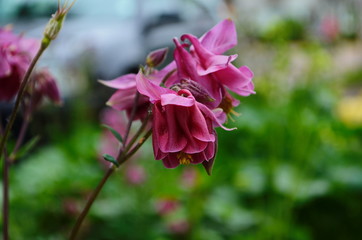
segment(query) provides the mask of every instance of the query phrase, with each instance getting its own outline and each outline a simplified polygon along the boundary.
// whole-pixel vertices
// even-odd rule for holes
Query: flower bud
[[[183,79],[179,82],[181,83],[176,84],[170,88],[178,92],[181,89],[185,89],[189,91],[190,91],[197,101],[201,103],[205,103],[214,101],[214,99],[210,96],[206,90],[204,90],[202,86],[198,83],[192,80],[188,79]]]
[[[61,29],[64,18],[65,17],[61,18],[58,19],[53,16],[49,21],[45,28],[44,33],[44,38],[49,41],[52,40],[56,39],[56,38],[58,34]]]
[[[151,68],[159,66],[161,64],[162,64],[166,57],[168,52],[168,48],[163,48],[150,52],[152,53],[149,53],[146,59],[146,65]]]
[[[52,17],[47,24],[44,31],[44,36],[42,40],[42,45],[46,47],[47,47],[52,40],[56,39],[56,38],[62,27],[65,18],[67,14],[75,2],[77,0],[75,0],[68,6],[67,0],[63,6],[58,5],[58,8],[55,14],[52,15]]]

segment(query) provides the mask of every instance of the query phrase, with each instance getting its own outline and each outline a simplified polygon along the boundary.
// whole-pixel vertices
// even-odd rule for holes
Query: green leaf
[[[34,138],[29,141],[22,147],[21,147],[17,153],[14,154],[16,155],[11,157],[14,159],[17,159],[22,157],[26,154],[33,149],[40,139],[40,137],[39,136],[35,136]]]
[[[117,140],[121,143],[123,142],[122,136],[114,129],[111,127],[107,125],[103,124],[102,123],[102,127],[104,127],[111,131],[111,132]]]
[[[119,164],[116,159],[112,156],[108,154],[103,154],[103,158],[107,161],[112,163],[118,167],[119,167]]]

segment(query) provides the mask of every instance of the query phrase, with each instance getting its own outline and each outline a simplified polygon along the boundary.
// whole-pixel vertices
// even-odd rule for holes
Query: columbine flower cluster
[[[174,60],[162,70],[157,70],[153,68],[159,65],[163,60],[167,50],[163,49],[150,53],[147,59],[145,68],[140,70],[138,74],[127,74],[111,81],[101,81],[104,85],[117,89],[109,100],[107,104],[118,110],[125,110],[129,115],[133,107],[136,93],[140,94],[137,101],[137,111],[134,119],[144,119],[150,108],[152,113],[152,137],[155,160],[162,160],[166,168],[174,168],[181,164],[197,164],[202,163],[210,175],[217,148],[217,135],[214,127],[221,127],[227,130],[223,125],[234,107],[238,105],[239,101],[232,97],[228,90],[242,96],[254,95],[253,74],[249,68],[245,66],[237,68],[232,63],[238,55],[227,56],[222,54],[237,45],[237,36],[235,26],[231,20],[227,19],[218,24],[200,38],[187,33],[179,39],[173,39],[175,45]]]
[[[26,71],[40,46],[40,41],[36,39],[26,38],[20,34],[20,36],[13,34],[10,27],[0,28],[0,101],[9,101],[13,99],[18,92],[21,83]],[[32,76],[32,80],[33,84],[26,89],[25,100],[26,104],[30,106],[33,110],[41,103],[44,98],[48,98],[51,101],[57,104],[61,103],[59,91],[55,79],[47,69],[39,69]]]

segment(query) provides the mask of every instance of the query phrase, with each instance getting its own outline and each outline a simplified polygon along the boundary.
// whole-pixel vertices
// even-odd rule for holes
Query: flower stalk
[[[112,165],[107,171],[87,201],[85,206],[81,213],[77,219],[75,224],[72,229],[69,239],[71,240],[75,240],[77,236],[81,226],[91,207],[105,184],[109,178],[115,170],[120,165],[127,161],[143,144],[146,140],[151,134],[151,129],[145,135],[145,136],[140,139],[138,143],[133,149],[129,151],[129,150],[141,134],[145,129],[150,116],[148,115],[143,121],[135,136],[134,136],[127,145],[127,140],[131,129],[133,120],[136,114],[137,108],[137,103],[139,99],[140,95],[137,91],[134,99],[134,103],[127,127],[124,139],[123,140],[123,146],[120,148],[117,159],[118,165]]]
[[[60,1],[58,1],[58,8],[56,12],[52,17],[48,23],[45,28],[44,34],[40,47],[34,57],[31,61],[22,79],[16,98],[14,106],[10,115],[9,120],[1,137],[0,144],[0,160],[2,155],[4,156],[3,163],[3,172],[2,176],[3,180],[3,206],[2,210],[3,214],[3,240],[9,240],[9,170],[11,163],[12,158],[7,156],[5,147],[10,133],[15,121],[18,112],[21,104],[24,98],[26,90],[31,80],[31,74],[35,68],[36,64],[44,52],[48,47],[52,41],[56,38],[61,29],[65,17],[75,2],[74,0],[69,6],[67,1],[65,1],[64,5],[60,7]],[[27,115],[23,124],[20,135],[16,144],[14,151],[14,154],[18,150],[25,134],[29,120]]]

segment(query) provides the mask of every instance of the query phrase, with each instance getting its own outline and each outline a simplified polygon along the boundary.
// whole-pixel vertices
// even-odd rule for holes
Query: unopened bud
[[[149,53],[146,59],[146,62],[147,66],[152,68],[155,67],[160,66],[158,65],[162,64],[166,57],[168,52],[168,48],[163,48],[150,52],[152,53]]]
[[[215,99],[212,98],[208,93],[201,85],[194,81],[189,79],[183,79],[178,83],[171,87],[172,90],[178,91],[181,89],[185,89],[191,92],[192,94],[198,102],[203,103],[211,102],[215,100]]]
[[[53,16],[49,21],[45,28],[44,33],[44,37],[43,41],[50,41],[56,39],[57,36],[61,29],[63,21],[64,21],[64,17],[62,18],[55,18],[55,16]]]
[[[60,6],[60,4],[58,4],[58,8],[56,12],[52,16],[52,17],[47,24],[44,31],[44,36],[42,40],[42,43],[43,47],[47,47],[52,40],[56,39],[56,38],[60,31],[62,27],[65,18],[67,14],[75,2],[77,0],[75,0],[70,4],[68,6],[68,1],[65,2],[63,6]]]

